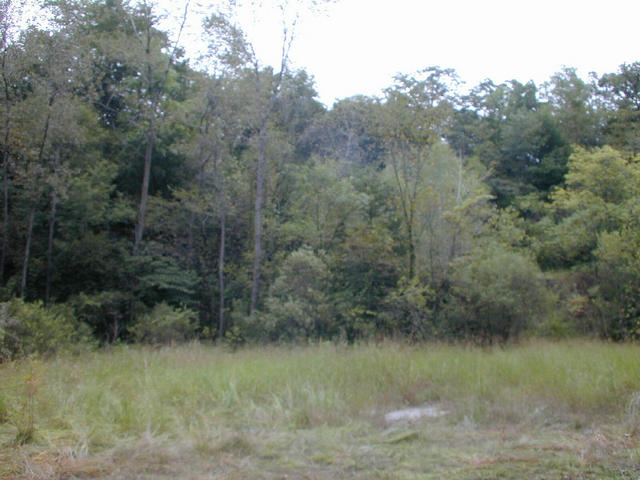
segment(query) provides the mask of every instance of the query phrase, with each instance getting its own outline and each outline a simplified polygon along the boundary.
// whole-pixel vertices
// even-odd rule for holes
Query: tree
[[[222,74],[216,77],[201,76],[194,97],[190,99],[187,114],[193,134],[185,147],[188,159],[194,163],[195,181],[190,188],[174,192],[189,212],[188,231],[188,255],[191,265],[202,274],[208,275],[205,264],[216,263],[213,259],[209,262],[196,261],[196,223],[204,224],[207,219],[213,219],[218,223],[217,280],[218,291],[217,314],[217,332],[219,340],[223,340],[227,324],[225,314],[225,270],[227,250],[227,237],[228,219],[234,213],[233,190],[232,182],[240,167],[236,154],[239,140],[243,138],[245,126],[242,112],[244,108],[243,90],[234,88],[234,79]],[[208,305],[213,318],[215,309],[215,294],[212,289]],[[202,240],[204,249],[211,242],[207,231]]]
[[[456,263],[452,275],[453,287],[457,300],[457,310],[453,313],[449,327],[452,334],[479,340],[484,343],[490,343],[495,340],[503,341],[520,336],[523,332],[533,327],[548,315],[555,303],[554,295],[546,288],[544,279],[536,263],[523,252],[519,252],[494,243],[490,243],[468,256],[460,258]]]
[[[134,255],[138,253],[143,237],[149,192],[149,187],[154,143],[157,131],[157,122],[161,114],[159,110],[163,95],[163,91],[171,68],[176,59],[179,52],[178,46],[182,30],[188,13],[189,1],[185,3],[184,13],[177,37],[173,45],[158,45],[158,32],[155,26],[158,20],[152,4],[144,0],[136,8],[135,15],[129,12],[129,19],[138,44],[139,51],[142,82],[138,86],[137,90],[141,100],[138,104],[145,124],[145,145],[143,175],[138,214],[136,224],[133,249]],[[170,52],[169,56],[158,57],[158,53],[163,46],[167,46]]]
[[[217,13],[212,15],[204,22],[211,38],[217,38],[220,42],[215,46],[220,52],[220,57],[228,66],[249,71],[251,75],[255,92],[253,103],[255,114],[250,123],[251,127],[257,138],[257,152],[255,164],[255,194],[253,230],[253,255],[252,284],[249,308],[249,315],[253,318],[256,314],[259,291],[260,275],[263,252],[263,212],[265,200],[265,179],[267,164],[267,154],[268,132],[271,118],[275,111],[289,65],[289,54],[294,34],[296,17],[288,23],[285,16],[283,19],[281,53],[276,71],[263,67],[254,50],[253,46],[242,31],[233,23],[228,14]],[[283,13],[287,13],[284,4],[280,6]]]
[[[543,226],[535,247],[540,264],[547,268],[571,269],[565,280],[565,288],[571,292],[569,311],[581,332],[594,332],[609,338],[623,338],[635,335],[637,312],[635,307],[638,297],[636,275],[632,272],[636,265],[635,252],[638,230],[638,199],[640,195],[640,170],[636,159],[625,159],[625,154],[610,147],[603,147],[590,150],[579,148],[571,155],[566,180],[566,187],[556,190],[552,195],[552,214],[556,221],[552,223],[551,219],[542,220]]]
[[[557,121],[562,135],[569,143],[589,147],[602,145],[603,137],[602,133],[603,121],[602,113],[598,108],[596,101],[596,86],[586,82],[577,75],[575,68],[564,67],[561,71],[554,74],[549,81],[544,85],[546,98],[551,108],[552,115]]]
[[[15,17],[20,14],[20,6],[16,1],[6,0],[0,3],[0,75],[2,79],[2,96],[0,100],[2,107],[2,163],[3,217],[1,230],[2,238],[2,245],[0,249],[0,285],[4,285],[5,279],[5,267],[8,244],[9,200],[9,175],[10,141],[12,134],[12,108],[17,100],[15,89],[17,81],[21,72],[21,68],[17,63],[20,47],[11,40],[15,29]]]
[[[266,300],[267,312],[265,318],[264,330],[273,339],[290,339],[330,338],[335,327],[332,322],[334,316],[331,311],[331,303],[327,293],[330,280],[330,271],[320,255],[316,255],[309,247],[302,247],[289,255],[282,264],[276,279],[270,288],[269,295]]]
[[[607,143],[632,155],[640,153],[640,62],[620,65],[618,72],[603,75],[598,82],[600,89],[599,94],[604,101],[609,114],[605,130]]]
[[[636,339],[640,337],[640,226],[637,221],[639,205],[637,198],[633,206],[634,211],[629,222],[619,230],[601,233],[598,237],[598,245],[594,253],[596,264],[598,287],[594,300],[597,307],[597,314],[594,321],[597,331],[606,338],[623,339],[632,338]]]
[[[636,163],[625,160],[621,153],[608,146],[592,150],[578,149],[570,156],[569,169],[566,178],[566,187],[557,189],[552,195],[552,204],[553,210],[559,221],[551,231],[550,238],[540,246],[540,260],[547,265],[561,265],[570,266],[590,263],[593,259],[593,252],[597,245],[598,234],[617,230],[623,226],[631,210],[627,204],[639,195],[640,180]]]
[[[283,227],[294,244],[306,244],[318,250],[333,251],[344,239],[345,233],[350,229],[363,224],[363,218],[369,200],[366,194],[356,191],[349,178],[340,176],[338,163],[327,161],[319,161],[313,166],[297,166],[294,170],[294,190],[291,194],[290,219]]]
[[[379,167],[384,165],[384,148],[381,133],[376,125],[376,120],[379,116],[380,105],[378,100],[363,96],[357,96],[336,102],[331,110],[317,117],[304,134],[304,142],[309,145],[310,151],[323,157],[338,160],[352,167],[361,167],[367,165]]]
[[[486,82],[476,87],[466,99],[467,108],[471,108],[478,114],[465,119],[466,123],[461,124],[466,140],[462,144],[467,150],[472,149],[475,156],[486,166],[491,169],[492,173],[488,180],[496,197],[496,202],[501,206],[509,206],[517,196],[532,194],[545,197],[553,186],[560,184],[566,171],[566,164],[569,153],[569,145],[562,135],[557,122],[548,107],[540,102],[537,97],[537,87],[531,82],[524,85],[514,80],[507,84],[496,85],[491,82]]]
[[[381,128],[384,133],[388,167],[397,191],[397,200],[405,231],[405,241],[409,279],[413,279],[415,274],[417,231],[417,209],[422,197],[426,192],[427,166],[429,162],[430,146],[436,143],[443,137],[453,113],[451,94],[448,83],[458,81],[453,71],[431,67],[419,73],[426,75],[424,79],[401,76],[396,77],[397,84],[386,92],[387,97],[381,117]]]

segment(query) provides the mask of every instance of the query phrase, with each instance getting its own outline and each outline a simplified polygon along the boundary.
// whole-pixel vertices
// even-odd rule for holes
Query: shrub
[[[266,304],[268,310],[264,318],[265,333],[272,339],[319,338],[325,338],[331,336],[332,324],[333,317],[327,295],[330,273],[327,266],[321,257],[317,255],[308,247],[302,247],[289,255],[282,264],[278,276],[270,289]]]
[[[384,320],[384,333],[402,333],[414,339],[419,340],[432,337],[437,333],[433,321],[434,316],[431,306],[435,298],[435,294],[427,283],[416,279],[408,281],[403,278],[397,288],[389,294],[385,300],[386,311],[381,316]]]
[[[0,361],[14,359],[34,354],[50,355],[62,350],[77,350],[88,347],[91,343],[90,331],[86,325],[76,319],[71,308],[65,305],[58,305],[46,308],[39,302],[27,303],[19,299],[14,299],[8,302],[0,303]]]
[[[595,251],[598,287],[595,292],[594,299],[599,320],[596,324],[600,335],[612,339],[640,338],[640,227],[630,223],[629,227],[618,231],[600,233],[598,240],[598,247]]]
[[[163,302],[156,305],[152,311],[139,317],[128,330],[134,340],[138,342],[153,344],[167,344],[183,342],[195,338],[197,325],[197,314],[193,311],[187,308],[175,308]]]
[[[455,267],[453,274],[453,284],[456,297],[457,321],[453,326],[456,334],[471,337],[485,341],[497,339],[502,341],[518,336],[524,331],[535,327],[550,314],[556,302],[555,296],[547,289],[544,279],[536,263],[525,255],[498,245],[494,245],[482,251],[478,251],[459,262]]]
[[[81,320],[92,327],[95,336],[103,341],[112,342],[116,341],[124,328],[131,308],[131,295],[129,292],[114,290],[109,290],[98,293],[92,294],[81,293],[69,299],[69,303],[74,309],[76,316]],[[140,304],[135,304],[135,308]]]

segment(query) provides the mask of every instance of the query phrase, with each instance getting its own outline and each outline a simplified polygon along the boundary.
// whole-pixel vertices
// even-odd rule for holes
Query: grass
[[[410,346],[389,344],[350,347],[331,345],[252,348],[235,352],[197,344],[161,349],[122,347],[76,356],[63,356],[45,361],[31,360],[0,365],[0,478],[267,478],[383,478],[403,479],[454,478],[469,479],[492,478],[637,479],[640,475],[640,345],[579,341],[556,343],[530,343],[513,347],[484,349],[441,345]],[[392,409],[431,403],[451,412],[443,417],[409,423],[385,424],[384,414]]]

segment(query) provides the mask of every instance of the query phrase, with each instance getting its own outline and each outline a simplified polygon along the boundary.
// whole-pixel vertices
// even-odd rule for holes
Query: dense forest
[[[286,34],[279,68],[262,65],[242,31],[222,12],[208,15],[201,34],[210,48],[197,63],[186,57],[175,33],[161,30],[156,6],[112,0],[54,0],[41,6],[55,21],[19,29],[16,2],[2,0],[0,83],[1,220],[0,231],[0,359],[90,338],[103,343],[122,341],[161,343],[196,337],[234,342],[341,339],[350,342],[369,338],[458,339],[484,343],[533,336],[593,335],[618,340],[640,337],[640,62],[621,65],[617,71],[583,80],[572,67],[563,69],[543,84],[487,81],[465,90],[454,70],[436,67],[397,76],[381,98],[360,96],[340,100],[328,109],[317,100],[312,76],[289,66]]]

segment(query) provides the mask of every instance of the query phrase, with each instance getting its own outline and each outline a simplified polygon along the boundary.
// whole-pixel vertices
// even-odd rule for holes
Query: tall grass
[[[270,347],[231,351],[197,344],[161,349],[123,347],[76,356],[60,357],[45,362],[27,361],[0,365],[0,398],[4,415],[0,417],[0,442],[31,428],[32,434],[48,442],[69,444],[94,451],[148,435],[182,438],[190,435],[195,442],[214,431],[229,430],[250,432],[273,428],[296,428],[380,421],[386,411],[408,405],[435,403],[450,411],[451,420],[485,424],[499,422],[586,422],[598,417],[622,423],[630,413],[637,414],[637,406],[628,407],[640,390],[640,347],[636,345],[577,341],[558,343],[531,343],[515,347],[483,349],[441,345],[410,346],[390,344],[347,347],[328,344],[308,347]]]

